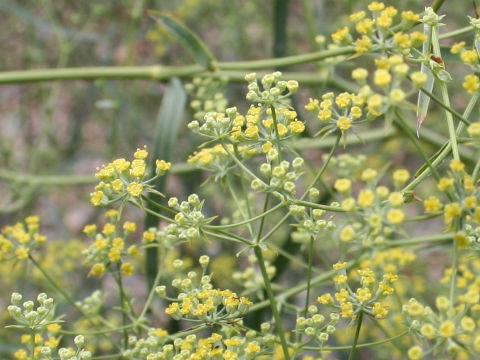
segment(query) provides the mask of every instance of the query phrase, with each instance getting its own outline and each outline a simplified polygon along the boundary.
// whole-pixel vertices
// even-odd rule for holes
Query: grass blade
[[[159,112],[156,124],[155,133],[153,141],[153,161],[150,165],[153,173],[155,170],[155,160],[160,159],[168,161],[172,160],[180,123],[182,120],[186,102],[186,93],[181,82],[178,78],[172,78],[168,87],[165,92]],[[146,270],[148,291],[151,289],[158,270],[158,253],[157,248],[148,248],[146,251]],[[158,218],[152,215],[147,213],[145,220],[145,229],[158,225]],[[165,191],[166,180],[167,176],[162,176],[154,184],[155,190],[164,193]],[[148,197],[157,202],[161,202],[162,198],[158,195],[150,193]],[[151,208],[150,204],[146,207]]]
[[[186,27],[172,17],[164,13],[151,10],[149,10],[148,15],[159,24],[161,25],[183,45],[191,54],[195,60],[197,62],[209,70],[215,70],[215,59],[201,39]]]

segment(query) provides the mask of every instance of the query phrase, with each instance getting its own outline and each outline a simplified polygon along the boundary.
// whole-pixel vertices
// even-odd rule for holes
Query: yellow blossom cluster
[[[394,293],[393,283],[398,280],[398,276],[392,273],[387,273],[383,274],[382,280],[378,281],[377,277],[374,271],[369,268],[358,269],[356,273],[359,278],[361,286],[354,291],[347,282],[348,278],[346,274],[347,263],[343,262],[338,262],[332,266],[337,271],[337,275],[333,279],[337,289],[333,296],[329,293],[324,293],[316,299],[321,304],[335,307],[340,310],[342,318],[356,318],[360,312],[370,315],[378,319],[387,317],[389,305],[384,299]]]
[[[148,156],[147,150],[145,149],[138,149],[134,154],[134,160],[128,161],[123,158],[117,159],[99,169],[95,175],[100,181],[96,187],[94,192],[90,194],[90,201],[95,206],[105,205],[120,200],[136,198],[140,197],[144,190],[150,188],[149,182],[157,177],[162,175],[171,168],[171,163],[161,160],[156,160],[156,173],[153,178],[146,180],[146,160]]]
[[[93,243],[86,249],[82,253],[85,258],[87,263],[93,264],[90,270],[90,274],[94,276],[102,276],[107,269],[118,270],[124,275],[128,276],[133,274],[135,268],[130,262],[126,262],[122,259],[127,255],[138,255],[139,253],[136,245],[131,245],[127,247],[126,243],[126,238],[131,234],[136,232],[137,227],[134,222],[127,221],[122,224],[121,229],[117,219],[118,213],[116,210],[109,210],[105,216],[112,220],[104,225],[100,232],[97,231],[97,226],[93,224],[84,226],[84,233],[93,239]]]
[[[348,224],[339,229],[338,235],[341,241],[347,243],[355,243],[362,246],[369,247],[375,244],[381,244],[394,233],[395,230],[399,230],[405,219],[405,214],[402,208],[405,201],[404,194],[399,191],[391,191],[387,186],[375,186],[378,179],[378,172],[370,167],[361,172],[360,179],[366,183],[366,187],[359,191],[355,199],[352,195],[352,183],[350,179],[344,178],[340,178],[335,181],[333,186],[335,190],[342,194],[344,198],[341,203],[341,207],[347,211]],[[395,187],[399,187],[407,181],[410,176],[409,172],[404,169],[400,169],[393,172],[393,179]]]
[[[39,234],[39,220],[38,216],[30,216],[25,218],[24,222],[19,222],[11,226],[5,226],[0,233],[0,260],[6,260],[15,258],[19,260],[27,259],[33,250],[38,249],[46,240],[46,236]]]

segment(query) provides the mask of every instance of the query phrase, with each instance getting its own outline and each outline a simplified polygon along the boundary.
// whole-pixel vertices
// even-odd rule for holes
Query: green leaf
[[[417,136],[419,136],[419,131],[427,115],[430,98],[428,95],[421,91],[419,91],[417,106]],[[433,88],[435,78],[432,72],[428,66],[427,62],[423,61],[421,65],[421,72],[427,75],[427,81],[423,87],[430,92],[431,92]],[[423,55],[426,57],[430,55],[431,35],[431,30],[429,26],[425,24],[424,27],[424,32],[428,37],[428,41],[424,42],[422,50]]]
[[[196,61],[207,69],[213,71],[216,69],[215,60],[213,56],[199,37],[182,24],[170,16],[164,13],[151,10],[147,11],[151,18],[161,25],[183,45],[186,47]]]
[[[430,163],[433,163],[445,149],[447,145],[447,143],[446,143],[433,155],[430,158]],[[415,178],[419,176],[422,173],[429,167],[428,163],[424,163],[416,172],[414,176]]]
[[[187,96],[182,84],[178,78],[172,78],[169,85],[164,94],[157,119],[153,142],[153,151],[152,149],[153,160],[150,165],[152,174],[155,174],[155,160],[159,159],[167,161],[172,161],[176,146],[176,141],[180,124],[182,120],[186,103]],[[146,268],[148,291],[152,286],[158,270],[158,253],[157,248],[148,248],[146,255]],[[165,193],[166,180],[167,176],[161,176],[153,185],[155,190],[161,193]],[[158,225],[158,218],[148,213],[145,218],[145,229]],[[161,202],[163,198],[159,195],[151,192],[148,196],[157,202]],[[146,206],[151,209],[151,203]]]

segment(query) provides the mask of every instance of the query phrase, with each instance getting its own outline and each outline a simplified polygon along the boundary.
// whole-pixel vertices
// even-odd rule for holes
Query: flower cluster
[[[94,192],[90,194],[90,201],[95,206],[105,205],[113,203],[120,200],[125,200],[138,199],[144,190],[154,191],[150,184],[158,177],[161,176],[170,169],[171,163],[161,160],[156,160],[156,167],[155,176],[149,179],[145,179],[147,174],[146,170],[148,153],[146,149],[138,149],[134,154],[134,160],[128,161],[123,158],[117,159],[99,169],[95,175],[101,182],[96,186]]]
[[[465,164],[457,160],[451,160],[449,164],[449,170],[448,175],[439,179],[437,186],[438,190],[444,193],[449,201],[443,205],[438,196],[432,195],[426,198],[423,203],[425,208],[425,213],[435,213],[443,210],[444,221],[448,228],[453,229],[458,222],[463,218],[474,224],[480,224],[480,207],[479,203],[480,195],[480,190],[476,186],[471,175],[465,171]],[[464,248],[469,245],[475,246],[475,243],[469,243],[475,238],[467,236],[465,233],[458,233],[456,238],[460,247]],[[471,229],[473,225],[468,228]]]
[[[340,229],[339,233],[339,237],[342,242],[349,243],[354,241],[358,244],[365,247],[383,243],[385,239],[390,237],[395,230],[399,230],[405,218],[405,212],[400,208],[404,205],[405,199],[401,191],[395,191],[391,192],[386,186],[376,186],[378,179],[378,174],[376,170],[367,167],[361,174],[361,179],[366,182],[367,186],[358,193],[356,199],[351,196],[352,184],[351,180],[347,178],[340,178],[335,181],[334,185],[334,189],[345,196],[344,200],[341,203],[341,207],[350,212],[345,215],[350,218],[349,223]],[[408,171],[400,168],[393,173],[393,179],[397,188],[409,179],[410,175]]]
[[[17,350],[14,354],[15,359],[20,360],[24,360],[35,357],[40,360],[54,360],[53,350],[57,348],[61,339],[58,335],[61,329],[60,323],[62,321],[54,318],[54,313],[55,307],[53,299],[48,297],[45,293],[40,293],[37,297],[38,305],[36,308],[34,302],[29,300],[24,302],[20,305],[23,297],[18,293],[11,294],[11,305],[8,306],[8,311],[17,323],[17,325],[10,325],[9,327],[28,329],[29,335],[22,335],[22,343],[27,343],[35,345],[30,348],[30,355],[26,350],[22,349]],[[83,354],[82,356],[75,358],[81,360],[89,360],[91,357],[91,352],[80,349],[75,354],[79,355]],[[61,355],[65,353],[65,349],[59,349],[58,354],[61,360],[69,360],[74,358]],[[46,340],[43,336],[46,335]]]
[[[148,338],[140,339],[132,335],[129,339],[129,345],[130,349],[124,352],[123,356],[127,359],[152,360],[163,360],[192,359],[205,360],[209,359],[216,360],[252,360],[258,358],[259,356],[271,354],[273,345],[275,341],[275,337],[267,333],[268,328],[264,333],[259,334],[254,331],[249,331],[244,334],[240,334],[237,330],[232,334],[224,335],[215,332],[204,339],[193,334],[185,336],[184,338],[168,336],[164,330],[160,329],[150,329]],[[172,341],[172,343],[165,344],[167,341]],[[263,325],[262,329],[267,328]]]
[[[458,358],[468,358],[469,351],[480,352],[480,333],[477,332],[477,323],[469,314],[472,310],[472,305],[478,303],[478,293],[476,299],[466,299],[468,304],[463,304],[455,308],[450,300],[444,296],[438,296],[435,301],[437,312],[413,298],[403,306],[403,312],[407,323],[412,333],[428,347],[434,346],[439,351],[444,352],[450,356],[458,356]],[[423,354],[423,350],[421,346],[417,345],[409,349],[408,355],[411,360],[421,359]]]
[[[272,167],[272,162],[278,160],[278,152],[273,148],[267,153],[268,162],[261,164],[259,169],[261,173],[269,179],[267,183],[258,178],[253,179],[251,183],[251,188],[256,191],[263,192],[270,192],[275,196],[281,200],[290,199],[294,198],[296,193],[296,186],[295,182],[303,175],[302,169],[304,162],[303,158],[297,157],[290,162],[286,160],[281,161],[278,165]]]
[[[352,77],[360,86],[359,90],[355,93],[344,92],[336,95],[332,92],[323,94],[321,100],[312,98],[305,108],[314,114],[320,121],[322,128],[319,133],[328,134],[338,130],[343,134],[357,124],[359,125],[373,120],[383,114],[387,114],[392,109],[402,106],[405,100],[427,81],[427,76],[421,72],[411,72],[410,77],[414,86],[407,90],[402,89],[403,84],[410,72],[410,67],[405,62],[403,57],[399,55],[392,55],[388,57],[379,57],[375,62],[377,69],[373,74],[371,81],[377,90],[373,90],[371,86],[367,84],[369,73],[365,68],[357,68],[352,71]]]
[[[126,240],[128,236],[136,231],[137,227],[134,222],[127,221],[122,224],[121,230],[119,229],[120,225],[118,222],[118,211],[111,209],[106,213],[106,217],[111,221],[105,224],[100,232],[97,232],[97,226],[93,224],[84,226],[84,232],[95,241],[89,247],[82,252],[85,257],[87,263],[92,263],[90,274],[96,276],[102,276],[108,268],[114,270],[113,266],[117,267],[123,275],[132,275],[134,271],[134,266],[129,262],[124,261],[124,257],[128,255],[138,255],[138,250],[136,245],[126,246]]]
[[[192,83],[185,85],[185,88],[191,97],[190,106],[194,111],[193,118],[199,121],[203,119],[206,114],[213,111],[219,113],[223,113],[227,107],[227,101],[224,96],[224,88],[229,79],[225,78],[215,79],[206,77],[207,78],[194,78]]]
[[[249,256],[248,259],[250,265],[241,271],[237,271],[232,274],[232,279],[245,289],[243,293],[249,295],[255,295],[259,299],[264,299],[264,283],[263,278],[256,267],[257,259],[253,256]],[[276,268],[267,261],[265,261],[265,266],[268,277],[271,279],[275,276],[276,272]]]
[[[357,274],[360,278],[360,286],[354,291],[347,282],[348,278],[346,271],[347,263],[343,262],[338,262],[332,266],[337,271],[337,275],[333,279],[338,291],[332,296],[329,292],[319,296],[317,300],[321,304],[331,306],[340,310],[342,317],[355,319],[361,311],[378,319],[386,318],[389,305],[383,301],[387,296],[393,294],[394,290],[392,284],[398,279],[397,275],[390,273],[385,273],[381,281],[377,281],[374,271],[368,268],[361,269],[357,270]]]
[[[215,289],[211,283],[211,276],[206,274],[209,259],[207,255],[200,257],[199,262],[203,270],[203,275],[199,278],[195,271],[190,271],[185,278],[175,278],[172,282],[172,286],[177,289],[179,293],[175,301],[171,302],[164,312],[176,319],[181,319],[212,324],[224,323],[240,317],[252,305],[251,301],[244,297],[240,297],[234,292],[230,290],[225,290]],[[155,290],[161,296],[166,296],[166,286],[158,286]],[[180,260],[174,260],[174,267],[181,267],[184,263]]]
[[[2,229],[0,235],[0,260],[6,260],[15,258],[19,260],[27,259],[31,252],[39,248],[46,240],[46,236],[39,234],[39,218],[36,216],[30,216],[24,219],[24,223],[19,222],[12,226],[7,226]]]
[[[336,227],[335,223],[331,220],[325,220],[323,217],[326,211],[322,209],[308,209],[304,206],[298,205],[291,205],[289,208],[291,214],[297,219],[298,223],[296,227],[296,231],[292,234],[292,238],[296,241],[303,243],[305,243],[311,238],[316,239],[321,233],[334,230]]]
[[[303,334],[307,336],[312,340],[322,346],[336,330],[336,326],[341,316],[337,313],[332,313],[328,316],[330,320],[327,323],[325,316],[319,313],[319,308],[315,305],[310,305],[307,312],[309,316],[307,318],[302,316],[297,317],[296,322],[296,327],[295,332],[299,334]]]
[[[342,45],[354,45],[357,54],[363,54],[367,52],[372,52],[399,53],[403,55],[409,55],[413,49],[419,46],[427,40],[427,36],[421,32],[415,31],[408,33],[405,32],[417,21],[420,19],[420,15],[410,11],[403,11],[401,14],[401,21],[394,24],[399,13],[397,9],[393,6],[386,6],[381,2],[375,1],[369,4],[368,9],[371,12],[369,17],[365,11],[360,11],[353,13],[348,17],[354,27],[358,37],[354,40],[352,35],[348,26],[342,27],[330,35],[335,44]]]

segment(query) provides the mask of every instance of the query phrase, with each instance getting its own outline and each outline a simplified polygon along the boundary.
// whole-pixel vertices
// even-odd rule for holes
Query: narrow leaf
[[[181,82],[178,78],[172,78],[169,85],[164,94],[157,119],[153,142],[153,151],[152,149],[153,160],[150,165],[151,169],[151,173],[155,173],[155,160],[159,159],[168,161],[172,160],[176,145],[176,141],[180,124],[182,120],[186,102],[186,93]],[[157,248],[148,248],[146,251],[146,270],[148,289],[150,291],[158,270],[158,253]],[[161,176],[154,184],[154,189],[158,192],[165,193],[166,176]],[[145,229],[158,225],[158,218],[148,213],[145,218]],[[162,197],[155,193],[151,193],[148,197],[157,202],[162,202]],[[146,206],[151,209],[151,203]]]
[[[444,150],[446,148],[447,144],[444,144],[436,153],[429,158],[431,164],[432,163],[439,157],[439,156]],[[428,163],[424,163],[416,172],[414,176],[415,178],[419,176],[422,173],[429,167]]]
[[[195,60],[197,62],[209,70],[215,70],[215,60],[213,56],[199,37],[182,24],[170,16],[164,13],[151,10],[147,11],[151,18],[161,25],[183,45],[191,54]]]
[[[430,99],[426,94],[419,90],[417,105],[417,136],[419,136],[419,131],[426,117],[428,110]],[[427,81],[424,88],[430,92],[432,91],[434,83],[435,78],[428,66],[428,62],[422,62],[421,67],[421,72],[427,75]],[[427,36],[429,40],[423,43],[422,53],[426,58],[430,53],[431,35],[429,26],[425,24],[424,27],[424,32]]]

